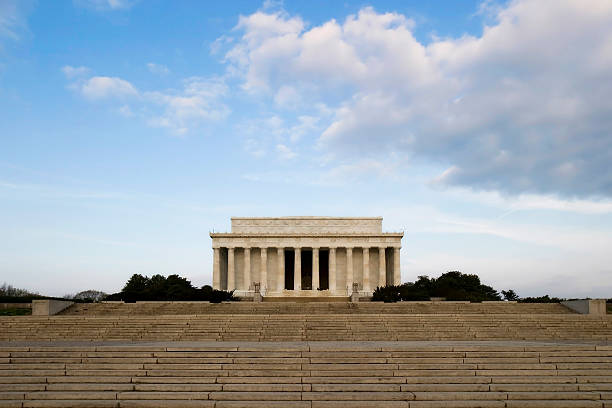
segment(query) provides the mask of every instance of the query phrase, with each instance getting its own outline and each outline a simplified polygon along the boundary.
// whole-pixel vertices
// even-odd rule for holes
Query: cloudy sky
[[[452,270],[475,273],[496,289],[514,289],[521,295],[612,297],[612,6],[610,0],[420,1],[233,1],[89,0],[55,1],[0,0],[0,281],[55,296],[87,289],[118,291],[131,274],[181,274],[200,286],[211,282],[212,254],[209,231],[229,231],[230,216],[328,215],[333,216],[383,216],[385,231],[404,231],[401,266],[403,282]]]

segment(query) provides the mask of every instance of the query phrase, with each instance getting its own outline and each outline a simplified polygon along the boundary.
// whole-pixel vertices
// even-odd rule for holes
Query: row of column
[[[280,292],[285,288],[285,248],[277,248],[278,274],[276,290]],[[228,290],[236,289],[234,253],[234,248],[229,246],[228,251],[227,286]],[[329,290],[333,293],[336,289],[336,248],[329,247]],[[370,270],[369,254],[370,248],[364,246],[363,251],[363,291],[367,292],[371,291],[370,282]],[[294,290],[301,290],[301,248],[297,246],[294,250]],[[217,289],[221,287],[220,248],[214,248],[213,261],[213,288]],[[319,286],[319,248],[312,248],[313,257],[312,266],[312,287],[315,291]],[[260,247],[261,258],[260,277],[262,291],[267,289],[267,247]],[[244,281],[248,288],[251,284],[251,247],[244,247]],[[400,285],[400,248],[394,247],[393,260],[393,282],[388,282],[388,284]],[[378,247],[379,255],[379,282],[386,282],[386,247]],[[346,247],[347,259],[346,283],[349,290],[352,288],[353,274],[352,247]]]

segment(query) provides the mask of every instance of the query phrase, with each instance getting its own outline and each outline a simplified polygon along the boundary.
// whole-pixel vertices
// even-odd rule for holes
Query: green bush
[[[0,309],[0,316],[14,316],[31,315],[31,309],[27,308],[10,308],[8,309]]]
[[[408,282],[397,286],[391,285],[376,288],[373,294],[372,300],[386,302],[409,301],[420,301],[429,300],[433,297],[440,297],[450,301],[469,301],[473,302],[492,301],[498,301],[502,299],[499,293],[491,287],[481,283],[477,275],[463,273],[456,271],[452,271],[442,274],[438,279],[420,275],[415,282]],[[558,303],[568,299],[547,296],[519,298],[521,297],[512,289],[500,291],[506,301],[517,301],[521,303]],[[612,310],[612,299],[608,299],[608,306]]]
[[[549,295],[545,295],[543,296],[537,297],[533,297],[519,298],[518,301],[520,303],[559,303],[565,299],[554,297],[549,297]]]
[[[175,275],[169,275],[167,278],[162,275],[154,275],[150,278],[139,274],[134,274],[128,281],[121,292],[107,296],[104,300],[118,300],[127,302],[146,301],[208,301],[215,303],[226,301],[237,300],[233,295],[233,291],[229,291],[216,290],[208,285],[199,288],[193,287],[191,283],[188,279]]]
[[[441,275],[438,279],[420,275],[416,282],[408,282],[398,286],[390,285],[383,287],[379,287],[374,291],[372,301],[394,302],[401,301],[419,301],[428,300],[433,297],[441,297],[453,301],[468,301],[477,302],[494,300],[501,300],[499,293],[491,287],[481,283],[478,275],[466,274],[456,271],[452,271]]]

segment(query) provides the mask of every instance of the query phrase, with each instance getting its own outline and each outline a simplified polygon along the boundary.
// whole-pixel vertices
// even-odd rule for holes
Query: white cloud
[[[336,183],[355,182],[371,176],[388,178],[392,176],[397,166],[393,163],[380,161],[372,159],[364,159],[347,164],[341,164],[331,168],[322,175],[320,182],[332,184]]]
[[[75,67],[67,65],[61,69],[67,79],[73,79],[85,76],[89,74],[91,70],[87,67],[83,66]]]
[[[147,63],[147,67],[150,72],[157,75],[166,75],[171,71],[165,65],[161,64],[151,63]]]
[[[280,159],[285,160],[289,160],[295,158],[297,155],[291,148],[283,144],[277,144],[276,146],[276,150]]]
[[[24,32],[27,32],[26,15],[32,7],[33,2],[29,0],[4,0],[0,2],[0,49],[2,49],[2,40],[7,39],[14,41],[18,41]]]
[[[508,196],[504,196],[496,192],[475,192],[470,190],[459,188],[453,188],[444,192],[448,197],[480,204],[498,207],[504,210],[504,216],[517,211],[549,210],[589,215],[606,214],[612,213],[612,200],[586,200],[574,198],[572,199],[562,199],[552,195],[542,195],[524,194]]]
[[[10,38],[14,40],[18,39],[18,34],[16,33],[16,29],[21,23],[19,17],[18,6],[17,8],[18,3],[15,1],[4,1],[0,3],[0,36]]]
[[[111,98],[121,98],[133,96],[137,96],[138,92],[134,86],[127,81],[117,77],[95,76],[81,83],[79,89],[83,96],[91,100]]]
[[[78,6],[92,9],[98,11],[109,11],[124,10],[129,9],[136,4],[140,0],[73,0],[74,4]]]
[[[277,106],[282,107],[296,107],[299,103],[301,99],[299,92],[293,87],[287,85],[283,85],[276,93],[274,97],[274,101]]]
[[[169,128],[180,134],[185,133],[191,127],[206,121],[216,121],[224,119],[229,115],[230,110],[226,105],[220,102],[221,98],[227,94],[228,88],[224,81],[220,79],[210,79],[194,77],[184,80],[184,88],[179,92],[148,92],[144,94],[144,98],[164,108],[161,115],[153,116],[148,123],[153,126]]]
[[[447,165],[453,169],[438,179],[440,183],[519,194],[556,194],[566,196],[612,196],[612,178],[609,165],[612,160],[612,98],[612,5],[608,0],[592,0],[587,4],[580,0],[516,0],[500,7],[484,6],[479,12],[493,17],[480,36],[436,39],[427,44],[419,42],[413,35],[414,21],[398,13],[378,13],[369,7],[341,22],[332,20],[307,28],[302,19],[285,13],[260,11],[248,16],[241,16],[236,28],[243,35],[225,55],[229,73],[240,75],[245,90],[270,96],[278,106],[285,107],[302,100],[328,103],[335,100],[334,118],[320,135],[319,145],[356,160],[374,153],[404,152]]]
[[[274,9],[282,8],[284,4],[284,0],[265,0],[263,3],[262,8],[263,10],[267,10]]]
[[[115,110],[124,117],[138,116],[150,126],[167,128],[174,133],[183,134],[205,122],[218,121],[226,118],[231,110],[220,100],[227,95],[228,88],[223,79],[192,77],[183,81],[183,88],[179,90],[151,91],[140,91],[128,81],[117,77],[95,76],[87,79],[75,77],[69,86],[91,101],[106,101],[112,103],[117,103]],[[81,68],[64,67],[64,72],[70,77]],[[132,106],[138,105],[137,116],[131,106],[124,103],[127,98],[131,99]]]
[[[260,158],[266,155],[266,150],[262,145],[261,141],[256,138],[251,137],[246,140],[244,144],[244,150],[256,158]]]
[[[118,110],[119,114],[120,114],[125,117],[133,117],[134,115],[129,105],[122,105]]]

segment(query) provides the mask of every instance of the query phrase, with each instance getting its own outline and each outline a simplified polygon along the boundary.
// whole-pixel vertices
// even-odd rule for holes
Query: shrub
[[[419,276],[415,282],[408,282],[398,286],[391,285],[376,288],[373,294],[372,301],[394,302],[399,301],[419,301],[428,300],[433,297],[442,297],[449,300],[478,302],[488,300],[501,300],[499,293],[489,286],[483,285],[477,275],[470,274],[466,274],[456,271],[452,271],[441,275],[438,279],[425,276]]]
[[[530,297],[522,298],[518,299],[518,302],[523,303],[559,303],[566,299],[563,299],[555,297],[549,297],[549,295],[543,295],[545,296],[535,297]]]
[[[372,301],[382,301],[387,303],[392,302],[396,302],[402,300],[400,292],[400,286],[388,285],[390,286],[377,287],[373,293]]]
[[[104,299],[109,301],[114,300],[129,302],[142,301],[209,301],[215,303],[226,301],[237,300],[233,295],[233,291],[228,292],[214,289],[208,285],[199,288],[193,287],[191,283],[188,279],[175,275],[170,275],[167,277],[158,274],[154,275],[150,278],[139,274],[134,274],[127,282],[122,291],[108,296]]]
[[[79,292],[73,296],[66,296],[66,298],[70,298],[73,300],[79,300],[85,302],[98,302],[102,300],[108,296],[108,294],[104,292],[96,290],[88,290]]]
[[[503,289],[502,292],[501,292],[504,298],[504,300],[509,301],[517,301],[519,300],[519,296],[518,295],[515,291],[510,289],[511,290],[504,291]]]

